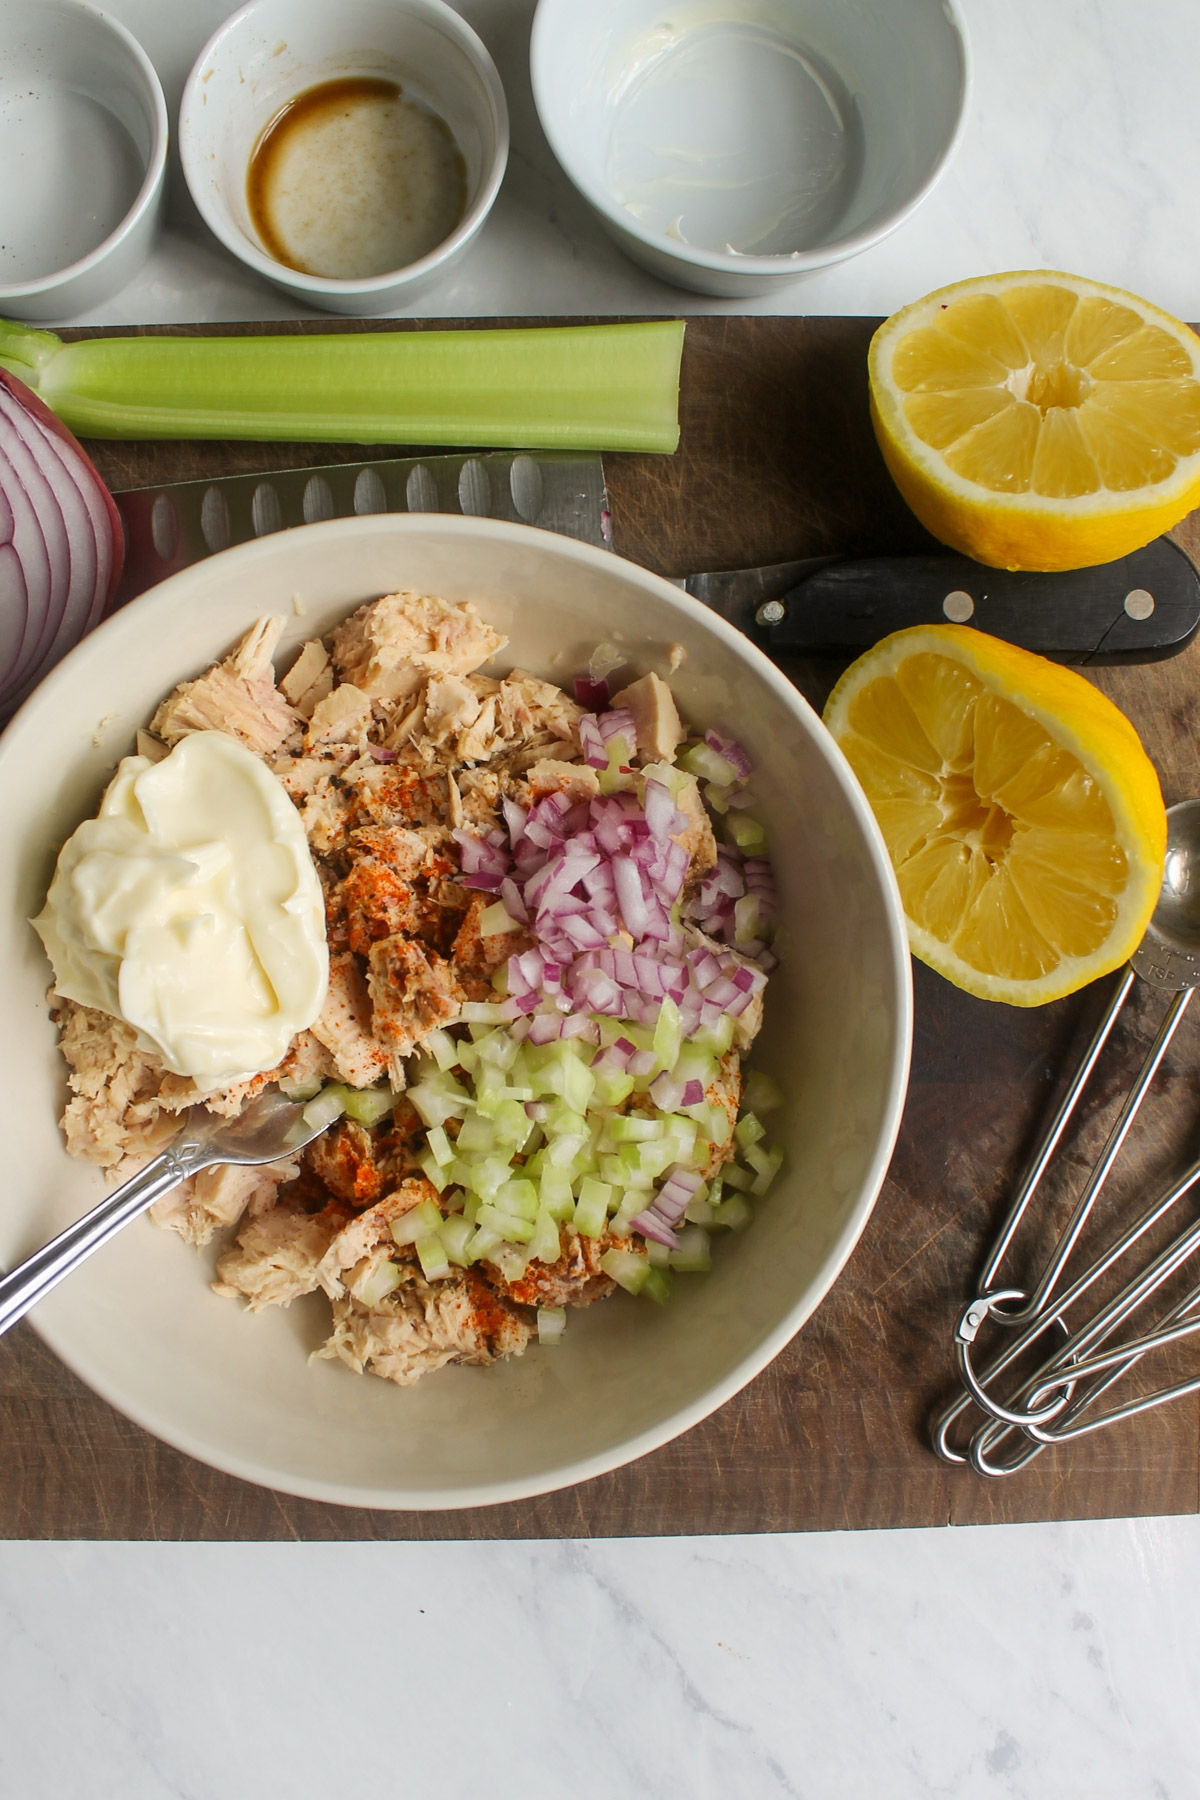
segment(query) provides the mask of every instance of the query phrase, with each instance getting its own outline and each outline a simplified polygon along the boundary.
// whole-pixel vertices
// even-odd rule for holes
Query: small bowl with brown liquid
[[[329,311],[362,316],[396,311],[436,279],[465,251],[483,224],[500,187],[508,152],[508,112],[499,76],[485,47],[468,25],[441,0],[252,0],[217,30],[192,69],[181,106],[179,140],[187,184],[206,225],[238,259],[297,300]]]

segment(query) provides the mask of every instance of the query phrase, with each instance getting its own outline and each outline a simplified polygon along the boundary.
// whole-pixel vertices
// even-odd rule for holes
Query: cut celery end
[[[388,1087],[368,1089],[347,1089],[344,1106],[346,1116],[366,1127],[374,1127],[393,1112],[396,1097]]]
[[[390,1226],[391,1235],[396,1245],[403,1246],[415,1243],[418,1238],[438,1231],[442,1222],[442,1215],[439,1209],[432,1201],[424,1200],[397,1219]]]
[[[433,1280],[445,1278],[451,1271],[451,1264],[439,1230],[418,1237],[415,1241],[416,1254],[426,1279]]]
[[[540,1345],[553,1345],[560,1341],[566,1329],[567,1317],[566,1308],[539,1308],[537,1315],[538,1338]]]
[[[670,1297],[672,1284],[670,1270],[662,1267],[650,1267],[641,1290],[642,1294],[660,1304],[666,1304]]]
[[[640,1292],[650,1274],[650,1265],[646,1258],[636,1252],[613,1246],[604,1252],[600,1259],[599,1267],[607,1274],[624,1290],[634,1295]]]

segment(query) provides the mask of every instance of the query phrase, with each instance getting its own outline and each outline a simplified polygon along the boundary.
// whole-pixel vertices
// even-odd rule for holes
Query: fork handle
[[[128,1223],[198,1170],[196,1161],[185,1163],[172,1147],[167,1149],[86,1214],[0,1279],[0,1335],[18,1321],[34,1304]]]

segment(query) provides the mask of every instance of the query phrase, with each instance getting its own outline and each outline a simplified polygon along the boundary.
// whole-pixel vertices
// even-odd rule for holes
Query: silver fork
[[[302,1105],[291,1102],[276,1090],[265,1093],[234,1119],[221,1119],[196,1106],[185,1115],[181,1131],[168,1148],[123,1185],[0,1280],[0,1335],[8,1329],[48,1292],[132,1220],[189,1177],[218,1164],[263,1165],[297,1153],[325,1131],[332,1120],[313,1127],[304,1121]]]

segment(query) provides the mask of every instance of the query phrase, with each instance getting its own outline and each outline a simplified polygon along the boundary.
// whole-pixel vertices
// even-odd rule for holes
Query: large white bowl
[[[882,840],[854,776],[818,718],[786,679],[739,633],[665,582],[616,556],[534,529],[481,519],[382,515],[308,526],[235,548],[174,576],[105,623],[54,671],[0,738],[0,828],[6,848],[0,888],[0,1104],[8,1174],[0,1210],[0,1260],[9,1267],[100,1197],[101,1176],[65,1157],[56,1124],[66,1085],[45,1000],[49,971],[27,919],[40,908],[59,845],[95,804],[117,761],[168,689],[224,652],[261,611],[290,616],[280,658],[366,600],[404,585],[474,602],[511,640],[497,666],[523,665],[563,682],[584,665],[599,635],[625,645],[637,667],[666,669],[671,644],[685,652],[672,684],[688,718],[733,728],[751,753],[781,896],[780,969],[772,979],[759,1061],[789,1095],[771,1124],[787,1148],[786,1168],[748,1233],[721,1241],[711,1276],[681,1279],[667,1308],[619,1295],[571,1318],[564,1343],[488,1369],[448,1368],[408,1390],[306,1357],[327,1330],[328,1305],[318,1297],[257,1317],[207,1291],[211,1262],[144,1220],[136,1222],[37,1308],[32,1319],[49,1345],[90,1385],[123,1412],[180,1449],[232,1474],[303,1496],[382,1508],[444,1508],[524,1498],[599,1474],[654,1449],[705,1417],[758,1373],[804,1323],[841,1270],[867,1219],[889,1162],[905,1095],[911,1032],[910,964],[900,903]]]
[[[668,9],[651,0],[538,0],[531,41],[531,78],[539,119],[560,165],[626,255],[661,279],[706,294],[730,297],[772,293],[810,271],[855,255],[892,232],[923,199],[943,171],[962,133],[970,84],[968,43],[957,0],[690,0]]]

